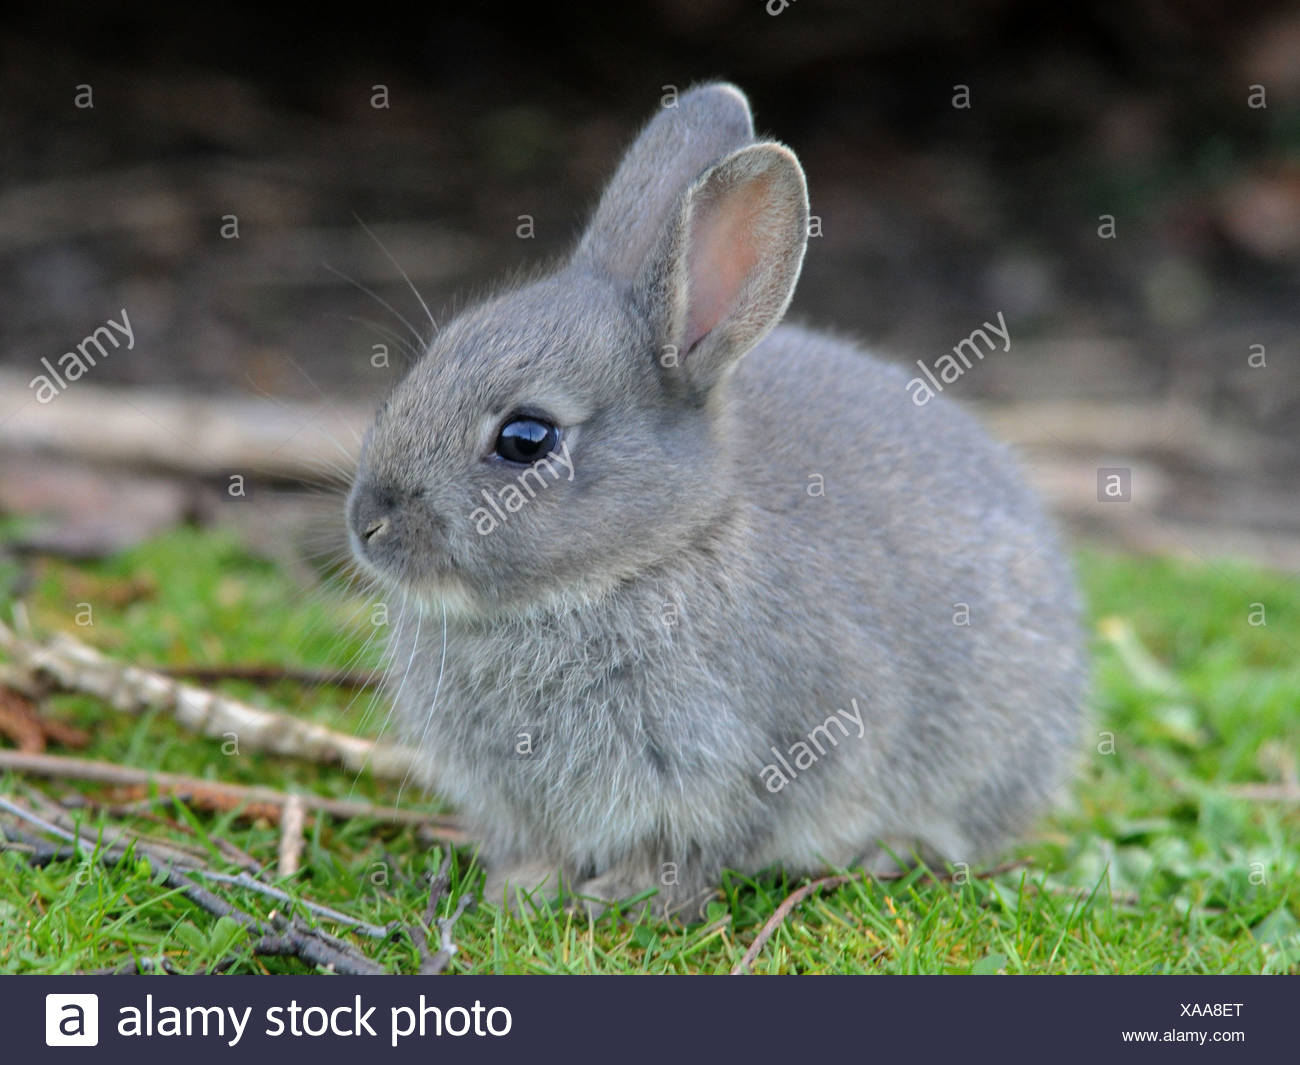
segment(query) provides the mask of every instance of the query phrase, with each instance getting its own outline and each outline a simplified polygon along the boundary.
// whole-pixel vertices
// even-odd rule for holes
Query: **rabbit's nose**
[[[348,505],[348,516],[351,527],[358,539],[365,548],[370,548],[392,532],[398,505],[396,493],[375,485],[359,483],[354,488]]]
[[[352,532],[354,549],[360,559],[403,578],[410,578],[436,554],[439,547],[446,541],[447,523],[428,503],[423,487],[409,488],[382,481],[361,479],[354,486],[348,501],[346,519]]]

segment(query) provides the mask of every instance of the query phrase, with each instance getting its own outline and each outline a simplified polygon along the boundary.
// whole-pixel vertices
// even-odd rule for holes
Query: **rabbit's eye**
[[[495,450],[498,456],[513,463],[530,464],[548,455],[556,448],[559,438],[559,429],[548,422],[532,417],[514,417],[503,426],[497,438]]]

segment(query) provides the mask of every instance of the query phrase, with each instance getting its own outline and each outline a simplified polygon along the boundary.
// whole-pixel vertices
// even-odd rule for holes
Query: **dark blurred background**
[[[813,238],[792,315],[851,335],[903,362],[932,361],[1001,310],[1014,340],[949,389],[1020,447],[1074,530],[1143,550],[1242,555],[1300,570],[1300,433],[1300,5],[1276,2],[1041,3],[1024,0],[865,3],[842,0],[661,0],[640,5],[426,5],[417,9],[341,9],[335,14],[129,2],[98,8],[9,3],[2,21],[0,249],[0,510],[64,512],[75,532],[45,545],[95,548],[94,528],[127,492],[86,492],[80,515],[66,497],[69,468],[174,478],[191,437],[166,447],[167,434],[199,418],[267,421],[258,411],[315,411],[350,426],[401,372],[371,365],[378,328],[404,331],[394,316],[332,270],[370,289],[423,331],[428,321],[393,264],[357,221],[367,223],[441,318],[506,274],[536,267],[568,249],[623,146],[668,92],[714,76],[732,79],[749,93],[760,128],[789,143],[803,159],[822,235]],[[34,408],[26,380],[125,306],[137,337],[48,407]],[[1096,503],[1096,467],[1134,470],[1134,507]],[[97,446],[84,430],[103,402],[110,445],[139,430],[136,450]],[[158,513],[193,517],[203,508],[177,489]],[[210,477],[245,457],[237,450],[187,472]],[[119,515],[103,543],[140,533]],[[238,240],[222,237],[226,215],[238,216]],[[93,108],[75,106],[81,85],[93,88]],[[517,236],[523,215],[533,218],[533,239]],[[274,407],[237,404],[269,395]]]

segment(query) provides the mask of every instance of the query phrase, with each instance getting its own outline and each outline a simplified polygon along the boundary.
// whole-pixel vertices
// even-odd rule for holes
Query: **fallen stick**
[[[146,470],[164,470],[224,479],[231,472],[313,482],[332,475],[335,457],[351,466],[356,446],[372,412],[361,404],[299,403],[257,397],[217,399],[201,394],[187,395],[162,389],[116,388],[83,382],[59,396],[60,402],[44,405],[30,401],[29,374],[0,369],[0,396],[13,397],[0,421],[0,448],[20,452],[39,452]]]
[[[1300,802],[1300,781],[1288,778],[1278,783],[1244,783],[1208,789],[1213,793],[1244,801],[1259,802]],[[1203,787],[1199,784],[1180,779],[1142,748],[1132,748],[1131,755],[1162,778],[1162,782],[1173,792],[1181,794],[1193,794]]]
[[[911,874],[912,870],[878,874],[872,874],[864,870],[851,873],[828,875],[809,882],[787,896],[764,925],[741,959],[731,971],[731,975],[745,975],[767,942],[797,905],[816,892],[831,889],[862,879],[873,879],[879,881],[891,881],[901,879]],[[1003,864],[973,875],[973,879],[987,879],[1030,864],[1028,859],[1020,859]],[[920,879],[938,882],[948,882],[954,879],[953,874],[940,874],[928,873]]]
[[[179,868],[152,850],[148,845],[136,840],[131,843],[134,860],[144,863],[150,873],[214,917],[230,917],[252,936],[251,948],[255,954],[292,955],[307,963],[324,967],[345,975],[383,975],[387,971],[344,941],[303,923],[298,919],[272,913],[265,922],[240,909],[191,879],[192,875],[222,876],[199,868]],[[84,848],[102,864],[116,865],[126,848],[121,844],[99,847],[95,838],[78,831],[69,831],[0,796],[0,809],[67,843]],[[284,893],[247,878],[229,877],[230,882],[276,896]],[[5,833],[15,835],[22,842],[39,847],[42,840],[11,829]],[[48,860],[61,854],[48,850],[32,852],[36,860]],[[329,911],[330,918],[358,924],[354,919]],[[327,909],[301,900],[293,900],[309,909]],[[361,924],[363,931],[375,927]]]
[[[382,939],[391,934],[391,930],[350,916],[339,911],[301,896],[297,898],[259,879],[263,867],[259,866],[254,870],[242,869],[236,873],[222,873],[209,869],[198,847],[144,835],[116,825],[101,824],[97,829],[101,842],[113,852],[114,857],[120,857],[130,845],[144,848],[156,859],[160,859],[190,875],[205,877],[213,881],[237,885],[284,903],[297,904],[319,917],[350,926],[370,937]],[[70,818],[68,812],[32,788],[27,797],[43,820],[66,833],[78,833],[80,826]]]
[[[468,893],[462,895],[455,907],[446,918],[437,918],[437,911],[443,899],[449,895],[451,857],[449,853],[444,859],[438,872],[431,878],[429,896],[423,917],[426,934],[421,935],[421,928],[411,924],[409,931],[420,958],[419,975],[439,975],[446,969],[458,949],[453,938],[454,926],[468,906],[472,903],[474,896]],[[435,926],[439,933],[439,949],[434,955],[429,953],[430,940]]]
[[[92,760],[0,749],[0,768],[50,778],[76,779],[118,786],[155,788],[163,795],[219,797],[232,807],[262,805],[282,810],[293,795],[263,786],[247,786],[119,765]],[[454,845],[468,844],[472,839],[459,827],[458,819],[450,815],[433,815],[418,811],[378,805],[358,800],[335,799],[295,792],[306,810],[323,813],[341,819],[364,818],[395,824],[415,825],[428,829],[432,839]]]
[[[134,804],[103,801],[81,793],[60,796],[59,807],[69,813],[79,809],[88,809],[102,812],[105,816],[120,820],[127,818],[154,823],[192,839],[196,838],[215,847],[227,861],[251,874],[260,875],[267,865],[225,838],[220,836],[201,837],[194,826],[156,812],[153,807],[170,799],[165,795],[158,795]],[[30,796],[37,789],[33,788],[26,793]],[[188,805],[199,806],[191,800]]]
[[[134,842],[150,847],[155,854],[174,866],[200,868],[204,863],[204,857],[200,847],[189,843],[169,840],[130,831],[113,824],[105,824],[99,829],[101,845],[120,850],[128,843]],[[28,805],[49,822],[58,826],[65,831],[73,831],[78,827],[69,812],[33,787],[26,787],[24,791]]]
[[[206,666],[188,665],[155,667],[156,671],[169,677],[209,684],[224,680],[243,680],[262,685],[270,685],[283,681],[289,681],[311,687],[330,686],[356,690],[363,690],[378,687],[381,677],[367,670],[349,670],[305,669],[257,664],[246,665],[224,665]]]
[[[231,739],[247,748],[318,762],[337,763],[356,773],[368,769],[374,777],[405,781],[413,775],[416,753],[407,748],[366,740],[284,714],[266,711],[227,696],[173,680],[154,671],[111,660],[93,648],[61,632],[44,644],[20,637],[0,621],[0,648],[8,653],[14,664],[33,678],[47,680],[62,690],[92,695],[127,713],[139,714],[152,710],[165,711],[183,726],[211,738]]]
[[[216,872],[205,868],[186,869],[187,875],[198,876],[214,882],[235,885],[290,905],[302,906],[314,915],[336,923],[349,926],[354,930],[376,939],[384,939],[392,934],[392,929],[349,916],[331,907],[300,897],[295,897],[271,885],[266,884],[245,872],[229,874]]]
[[[305,806],[300,795],[291,794],[283,809],[280,825],[281,833],[278,850],[278,874],[282,877],[289,877],[295,874],[298,870],[304,845]]]

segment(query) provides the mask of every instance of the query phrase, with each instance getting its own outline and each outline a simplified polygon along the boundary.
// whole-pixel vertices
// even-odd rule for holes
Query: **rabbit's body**
[[[743,242],[711,267],[710,279],[754,261],[746,234],[776,230],[753,206],[777,178],[762,170],[737,192],[743,237],[724,213],[714,235],[707,188],[684,208],[691,258],[670,238],[646,240],[638,253],[670,266],[596,270],[582,252],[560,273],[478,307],[449,325],[376,419],[351,507],[359,554],[402,588],[390,650],[397,713],[409,737],[427,753],[427,782],[460,807],[479,839],[497,900],[506,879],[529,889],[548,877],[604,899],[656,889],[668,909],[712,887],[724,867],[750,872],[778,863],[795,872],[881,859],[883,848],[969,863],[1007,841],[1047,804],[1063,777],[1079,728],[1083,668],[1072,580],[1045,519],[1008,453],[943,396],[916,407],[900,371],[824,334],[768,322],[751,343],[712,339],[724,326],[740,330],[760,281],[740,280],[719,303],[731,313],[691,345],[671,343],[694,327],[645,312],[672,282],[671,265],[710,253],[712,240]],[[483,412],[546,406],[572,446],[570,475],[538,476],[520,508],[470,527],[467,515],[516,468],[471,465],[475,483],[450,473],[465,457],[445,440],[484,441]],[[694,322],[711,280],[692,281],[687,323]],[[457,383],[489,378],[501,399],[484,396]],[[710,370],[710,345],[744,350]],[[433,542],[432,561],[412,551],[412,542]],[[561,541],[549,529],[572,514]],[[610,360],[573,354],[610,348]],[[431,421],[428,396],[442,397]]]

